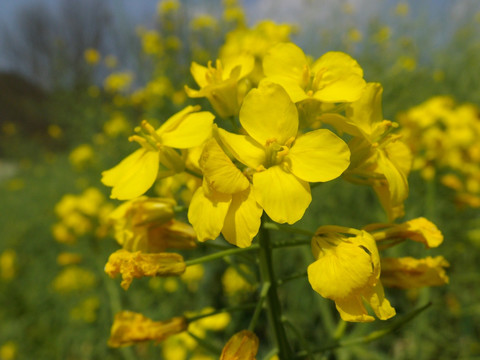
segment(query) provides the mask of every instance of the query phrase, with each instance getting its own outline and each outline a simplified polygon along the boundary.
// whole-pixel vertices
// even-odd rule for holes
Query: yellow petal
[[[199,241],[204,241],[217,238],[222,229],[225,217],[231,202],[231,195],[227,194],[222,194],[212,190],[208,196],[205,193],[204,186],[198,188],[192,198],[188,211],[188,220],[192,225],[197,235]]]
[[[219,128],[218,133],[219,137],[223,144],[232,154],[235,158],[245,165],[253,169],[257,168],[261,165],[265,163],[265,152],[264,148],[249,136],[233,134]]]
[[[238,75],[238,79],[242,79],[250,73],[251,73],[253,69],[255,64],[255,60],[253,56],[249,54],[241,54],[239,55],[233,56],[226,58],[222,58],[222,63],[224,68],[223,71],[223,78],[226,79],[230,78],[235,68],[240,67],[240,71]]]
[[[232,162],[217,143],[215,139],[210,139],[206,144],[203,151],[200,163],[204,176],[210,187],[217,191],[228,194],[233,194],[245,190],[251,185],[245,176]]]
[[[415,288],[419,288],[427,286],[439,286],[448,284],[449,280],[444,269],[450,265],[441,255],[436,257],[428,257],[421,259],[416,259],[411,257],[395,258],[382,258],[381,264],[382,268],[381,280],[388,287],[394,287],[404,289]]]
[[[226,240],[232,244],[242,248],[250,246],[253,239],[258,232],[261,222],[262,208],[257,203],[250,187],[243,192],[233,195],[232,202],[226,216],[224,225],[222,232]]]
[[[307,70],[307,75],[309,75],[308,70],[308,65],[307,60],[302,50],[297,46],[291,43],[280,43],[273,47],[264,58],[263,63],[264,72],[269,81],[273,82],[282,86],[288,94],[293,102],[297,102],[307,98],[305,91],[302,86],[304,80],[310,80],[308,79],[304,79],[304,71]]]
[[[309,66],[304,53],[299,47],[292,43],[279,43],[270,49],[263,59],[263,66],[264,72],[266,77],[275,76],[280,76],[299,83],[301,82],[305,66]]]
[[[330,250],[326,250],[324,255],[322,255],[313,263],[308,268],[308,279],[314,290],[324,297],[334,300],[346,298],[364,288],[371,280],[373,274],[372,269],[372,262],[370,254],[361,246],[350,242],[342,241],[338,246]]]
[[[321,75],[318,86],[318,91],[315,92],[314,97],[319,100],[325,102],[352,102],[358,100],[361,96],[366,84],[363,78],[363,71],[355,60],[345,53],[339,52],[328,52],[321,57],[313,64],[312,69],[314,73]]]
[[[373,287],[366,288],[366,291],[362,294],[373,310],[378,318],[381,320],[386,320],[396,315],[396,311],[391,305],[389,301],[385,298],[384,291],[383,287],[380,281]]]
[[[211,136],[214,117],[212,113],[205,111],[201,112],[197,112],[186,115],[181,121],[175,124],[175,127],[169,125],[168,129],[164,130],[160,136],[163,145],[174,148],[183,149],[199,146]]]
[[[281,145],[285,144],[287,140],[297,135],[298,125],[298,113],[296,107],[282,87],[274,83],[263,81],[258,88],[250,91],[245,98],[240,113],[240,122],[248,134],[260,144],[264,147],[267,143],[276,142]]]
[[[297,138],[294,144],[288,153],[287,160],[290,165],[291,172],[300,179],[310,182],[323,182],[331,180],[341,175],[348,166],[350,162],[350,150],[344,141],[330,131],[325,129],[321,129],[309,132]]]
[[[380,83],[368,83],[360,99],[351,104],[347,107],[346,114],[351,124],[359,128],[365,136],[374,138],[384,132],[376,133],[375,131],[378,126],[383,123],[382,105],[381,104],[383,89]]]
[[[380,172],[384,174],[387,181],[391,200],[393,206],[403,203],[403,202],[408,196],[409,189],[408,188],[408,182],[405,174],[401,172],[383,151],[379,151],[378,161],[378,165]]]
[[[159,165],[159,153],[155,151],[149,151],[143,148],[136,151],[123,160],[116,166],[102,173],[102,182],[108,186],[112,186],[111,199],[128,200],[143,195],[153,184],[157,177]]]
[[[342,320],[352,322],[371,322],[375,320],[373,316],[368,315],[367,311],[360,296],[353,295],[347,298],[337,299],[335,302],[337,310],[341,316]]]
[[[227,343],[223,349],[219,360],[255,360],[259,345],[259,341],[257,336],[253,332],[246,330],[242,330],[234,335]]]
[[[190,71],[197,84],[198,84],[200,88],[202,88],[208,85],[207,76],[208,72],[208,68],[199,64],[195,62],[192,62],[190,69]]]
[[[258,172],[253,175],[253,185],[254,195],[259,204],[273,221],[280,223],[287,223],[292,224],[301,219],[304,213],[311,201],[311,195],[310,188],[307,182],[299,179],[292,174],[285,171],[279,166],[273,166],[264,171]]]

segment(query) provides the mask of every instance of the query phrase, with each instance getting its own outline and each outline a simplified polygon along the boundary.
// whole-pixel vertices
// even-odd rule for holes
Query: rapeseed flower
[[[292,43],[280,43],[270,49],[263,61],[263,67],[266,79],[282,86],[289,95],[294,103],[308,99],[312,99],[327,103],[352,102],[359,99],[365,87],[365,82],[363,78],[363,71],[356,61],[347,54],[340,52],[328,52],[318,59],[310,66],[305,55],[301,49]]]
[[[383,284],[388,287],[394,287],[404,289],[418,288],[428,286],[441,286],[449,283],[449,279],[444,269],[450,265],[443,256],[429,257],[421,259],[416,259],[412,257],[390,258],[381,258],[381,264],[382,270],[381,279]]]
[[[253,196],[256,201],[275,222],[293,224],[301,218],[311,201],[310,182],[324,182],[337,178],[348,167],[350,154],[349,149],[343,141],[329,130],[321,129],[302,134],[298,133],[299,123],[297,109],[281,86],[268,82],[262,82],[258,89],[251,90],[245,99],[240,112],[240,122],[248,135],[233,134],[221,129],[218,130],[219,137],[235,158],[248,167],[247,172],[252,173],[252,186]]]
[[[214,138],[207,142],[204,148],[200,162],[204,177],[202,186],[197,189],[192,198],[188,212],[188,218],[196,233],[199,241],[214,239],[222,233],[227,241],[239,247],[246,247],[250,245],[260,226],[262,210],[254,197],[251,185],[247,178],[233,163],[223,151]]]
[[[375,320],[372,316],[368,314],[363,301],[368,303],[379,319],[385,320],[394,316],[396,311],[385,297],[383,288],[380,278],[381,271],[380,258],[374,238],[367,232],[348,228],[349,234],[343,234],[335,231],[331,231],[326,227],[320,227],[312,240],[312,250],[316,261],[308,267],[308,279],[313,289],[322,296],[335,301],[336,307],[344,321],[367,322]]]
[[[142,122],[142,127],[145,132],[143,138],[137,135],[131,137],[129,141],[138,141],[142,147],[124,159],[116,166],[102,173],[102,182],[106,185],[112,187],[111,197],[115,199],[128,200],[144,194],[153,184],[157,178],[161,164],[174,173],[183,171],[184,164],[181,156],[175,149],[185,149],[197,146],[204,142],[210,135],[214,117],[210,112],[198,112],[200,106],[187,106],[186,108],[170,117],[161,127],[156,130],[146,121]]]
[[[120,347],[132,345],[141,342],[149,341],[153,340],[158,343],[173,335],[183,332],[187,329],[187,320],[183,317],[177,317],[164,321],[154,321],[141,314],[130,311],[121,311],[115,315],[114,322],[111,328],[111,333],[107,344],[111,347]]]
[[[124,290],[128,290],[133,278],[140,278],[146,276],[178,276],[185,272],[186,266],[181,255],[173,253],[146,254],[139,251],[132,252],[122,249],[111,254],[105,267],[105,271],[111,278],[115,278],[119,274],[123,275],[121,285]]]
[[[185,90],[188,96],[194,98],[206,97],[220,116],[224,118],[231,116],[237,115],[245,93],[239,90],[238,82],[249,74],[253,70],[254,64],[254,58],[250,55],[245,55],[232,58],[228,58],[216,61],[215,69],[210,61],[206,68],[193,61],[190,69],[193,77],[200,88],[198,91],[185,86]]]

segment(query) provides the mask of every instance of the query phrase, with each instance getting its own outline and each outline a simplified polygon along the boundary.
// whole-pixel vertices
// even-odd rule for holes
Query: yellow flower
[[[259,341],[257,336],[253,332],[246,330],[242,330],[231,337],[223,349],[219,360],[255,360],[259,345]]]
[[[239,247],[249,247],[260,226],[262,210],[258,205],[253,194],[249,181],[233,163],[223,151],[215,140],[211,138],[204,147],[200,163],[204,176],[203,185],[197,189],[192,198],[188,212],[188,218],[196,233],[199,241],[214,239],[222,233],[227,241]]]
[[[255,291],[256,287],[246,280],[242,273],[252,277],[253,275],[251,271],[245,264],[240,264],[238,267],[240,271],[239,272],[235,266],[229,266],[224,273],[222,277],[222,285],[224,292],[227,296],[241,296],[246,293],[251,293]]]
[[[438,247],[443,241],[443,235],[435,225],[424,217],[419,217],[400,224],[377,224],[367,225],[364,229],[372,234],[377,241],[393,240],[410,239],[414,241],[423,243],[428,248]]]
[[[191,226],[182,222],[173,219],[175,202],[173,199],[163,198],[148,198],[143,196],[129,201],[128,201],[118,207],[110,214],[109,219],[113,224],[116,241],[125,249],[131,251],[162,252],[168,249],[190,249],[196,247],[196,235]]]
[[[133,278],[140,278],[146,276],[176,276],[184,273],[186,266],[182,256],[178,254],[172,253],[144,254],[139,251],[132,252],[122,249],[111,254],[105,267],[105,271],[111,278],[115,278],[120,272],[122,279],[121,285],[124,290],[128,290]]]
[[[73,149],[69,156],[69,161],[76,169],[80,169],[84,168],[87,164],[91,163],[94,157],[94,152],[92,147],[88,144],[82,144]]]
[[[201,264],[197,264],[195,265],[189,266],[187,267],[185,272],[180,276],[180,278],[187,286],[189,290],[193,292],[197,290],[200,282],[203,279],[205,271],[204,266]]]
[[[115,315],[108,344],[111,347],[119,347],[132,345],[136,343],[153,340],[158,343],[166,339],[170,336],[183,332],[187,329],[187,323],[185,317],[177,317],[164,321],[154,321],[142,315],[142,314],[129,311],[121,311]]]
[[[439,286],[448,284],[449,280],[444,268],[450,265],[441,255],[434,258],[428,257],[421,259],[416,259],[411,257],[393,258],[382,258],[381,263],[382,270],[381,279],[383,284],[388,287],[395,287],[404,289],[417,288],[428,286]]]
[[[221,117],[225,118],[230,116],[237,115],[244,96],[244,92],[239,92],[238,82],[249,74],[253,70],[254,64],[254,58],[249,55],[245,55],[232,58],[228,58],[216,61],[216,69],[212,65],[210,61],[206,68],[193,61],[190,69],[193,77],[200,88],[198,91],[185,86],[185,90],[188,96],[194,98],[206,97],[212,105],[215,110]]]
[[[18,346],[15,342],[11,341],[6,341],[8,342],[3,343],[0,348],[0,360],[14,360],[17,358],[18,352]]]
[[[104,87],[106,91],[112,92],[116,92],[126,90],[129,88],[133,80],[133,74],[129,72],[117,72],[109,75],[104,81]]]
[[[314,99],[325,103],[346,102],[351,102],[359,99],[365,87],[365,82],[363,78],[363,71],[355,60],[345,53],[339,52],[328,52],[315,61],[310,68],[306,57],[302,50],[292,43],[282,43],[274,46],[264,58],[263,65],[266,79],[280,85],[286,90],[293,102],[297,102],[308,99]]]
[[[84,51],[84,58],[87,63],[91,65],[93,65],[97,64],[100,60],[101,57],[99,53],[96,49],[90,48]]]
[[[12,249],[7,249],[0,254],[0,278],[3,280],[10,280],[14,278],[16,274],[17,269],[17,256],[16,252]]]
[[[395,311],[385,297],[383,287],[380,281],[380,259],[374,238],[368,232],[350,229],[350,237],[336,232],[330,232],[327,227],[320,227],[312,240],[312,249],[314,256],[317,260],[308,267],[308,278],[312,288],[322,296],[334,300],[342,319],[346,321],[361,322],[373,321],[375,319],[367,313],[363,301],[368,303],[379,319],[384,320],[395,316]]]
[[[298,135],[299,120],[296,107],[281,86],[263,81],[258,89],[251,90],[245,99],[240,112],[240,122],[248,135],[237,135],[219,129],[219,135],[225,145],[237,159],[253,172],[252,181],[253,197],[274,222],[293,224],[301,218],[311,201],[310,182],[324,182],[337,178],[348,167],[350,154],[349,149],[343,141],[329,130],[321,129]]]
[[[98,297],[92,296],[85,299],[76,306],[70,310],[70,316],[73,320],[77,320],[82,321],[88,323],[93,323],[97,318],[97,311],[100,305],[100,301]]]
[[[408,195],[409,191],[407,178],[411,168],[412,156],[409,149],[400,139],[400,135],[387,134],[387,130],[396,125],[390,121],[384,120],[381,107],[381,97],[384,89],[377,83],[368,83],[360,99],[348,105],[346,109],[346,117],[335,114],[320,116],[319,120],[334,126],[339,130],[346,132],[354,136],[349,145],[352,155],[350,167],[345,173],[346,179],[353,182],[371,185],[376,192],[378,197],[390,220],[403,216],[403,204]]]
[[[196,112],[201,108],[192,106],[188,106],[171,117],[156,131],[147,121],[142,122],[142,127],[145,132],[143,138],[137,135],[131,137],[130,140],[139,142],[143,147],[124,159],[116,166],[102,173],[102,181],[105,185],[113,187],[111,197],[115,199],[126,200],[134,198],[143,194],[152,186],[156,179],[160,168],[160,163],[174,173],[183,171],[184,163],[178,152],[173,149],[185,149],[197,146],[204,142],[210,135],[214,117],[210,112]]]
[[[82,262],[82,256],[76,253],[62,252],[57,257],[57,264],[62,266],[69,265],[73,265],[78,264]]]
[[[95,274],[89,270],[85,269],[75,266],[70,266],[63,269],[55,278],[52,283],[54,290],[60,293],[69,293],[84,290],[90,289],[94,286],[96,281]]]

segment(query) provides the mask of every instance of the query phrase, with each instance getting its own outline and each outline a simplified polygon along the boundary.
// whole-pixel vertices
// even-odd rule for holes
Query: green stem
[[[259,245],[258,244],[254,244],[247,248],[237,248],[221,251],[208,255],[198,258],[186,261],[186,266],[189,266],[199,264],[206,262],[207,262],[228,256],[242,253],[259,249]]]
[[[346,347],[361,344],[369,343],[397,330],[403,326],[421,313],[429,307],[432,306],[430,302],[406,315],[400,319],[394,322],[389,326],[381,330],[374,331],[369,334],[355,338],[341,341],[342,340],[337,340],[330,344],[323,347],[318,348],[312,351],[312,353],[321,353],[329,350],[333,350],[342,347]],[[301,351],[296,354],[295,359],[303,359],[308,356],[308,352],[304,351]]]
[[[204,339],[199,337],[193,333],[189,331],[188,330],[188,335],[192,337],[198,344],[216,356],[220,355],[222,351],[222,349],[214,345],[208,341]]]
[[[268,227],[262,226],[267,224],[262,218],[262,224],[259,235],[259,241],[260,247],[259,256],[261,277],[264,284],[269,284],[269,288],[267,294],[267,311],[270,325],[271,325],[278,349],[278,355],[281,360],[292,359],[292,354],[281,319],[282,318],[280,301],[279,300],[277,290],[277,282],[274,274],[270,242],[270,235],[268,231]]]
[[[264,302],[266,299],[268,292],[270,288],[270,284],[268,283],[264,283],[261,290],[260,295],[260,297],[257,304],[253,315],[249,325],[248,330],[253,332],[257,324]]]

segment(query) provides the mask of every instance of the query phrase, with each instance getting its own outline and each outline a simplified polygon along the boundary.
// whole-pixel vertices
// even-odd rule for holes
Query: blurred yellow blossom
[[[236,296],[255,291],[256,287],[246,280],[243,274],[245,274],[248,276],[253,276],[251,270],[245,264],[241,264],[238,266],[239,270],[233,266],[229,266],[225,271],[222,277],[222,284],[224,292],[229,296]]]
[[[82,262],[82,257],[80,254],[67,252],[61,252],[57,257],[57,264],[62,266],[78,264]]]
[[[131,131],[131,127],[127,120],[123,114],[119,112],[115,112],[112,116],[103,126],[103,130],[106,135],[110,137],[116,137],[122,134],[127,134]]]
[[[188,289],[193,292],[195,292],[198,288],[200,281],[203,279],[205,272],[204,266],[201,264],[195,264],[197,265],[188,266],[186,269],[185,273],[180,276],[180,278],[183,282],[187,284]]]
[[[63,268],[60,272],[55,278],[52,283],[54,290],[60,293],[65,294],[84,290],[88,290],[94,286],[96,282],[96,278],[94,273],[87,269],[73,265]]]
[[[157,8],[159,15],[163,15],[177,11],[180,7],[181,5],[179,1],[177,0],[163,0],[158,3],[158,8]]]
[[[409,14],[409,6],[407,2],[399,2],[396,7],[395,10],[395,12],[398,16],[405,17]]]
[[[13,341],[7,341],[0,346],[0,360],[13,360],[17,359],[18,351],[18,344]]]
[[[47,131],[48,135],[54,139],[58,139],[62,137],[63,133],[62,129],[57,125],[55,124],[50,124],[47,129]]]
[[[84,51],[84,58],[87,63],[91,65],[95,65],[99,62],[101,58],[100,54],[96,49],[90,48]]]
[[[90,296],[81,301],[79,304],[70,310],[70,318],[74,320],[81,321],[88,323],[93,323],[97,318],[97,312],[100,305],[100,299],[96,296]]]
[[[133,74],[130,72],[117,72],[111,74],[105,78],[104,83],[104,87],[106,91],[113,92],[118,92],[123,91],[128,89],[132,83],[133,79]]]
[[[7,281],[11,280],[16,276],[17,268],[17,256],[16,252],[12,249],[5,249],[0,255],[0,278]]]
[[[196,31],[206,28],[213,28],[217,27],[218,24],[216,19],[212,16],[207,14],[202,14],[194,17],[191,21],[190,25],[193,30],[198,30]]]
[[[69,160],[73,167],[77,169],[82,169],[92,162],[95,156],[94,151],[91,145],[87,144],[81,144],[71,151],[69,155]]]
[[[449,279],[444,269],[450,265],[442,256],[438,256],[433,258],[429,256],[423,259],[416,259],[411,257],[391,258],[381,258],[381,264],[382,270],[381,279],[384,286],[401,288],[403,289],[416,288],[428,286],[441,286],[449,283]]]

